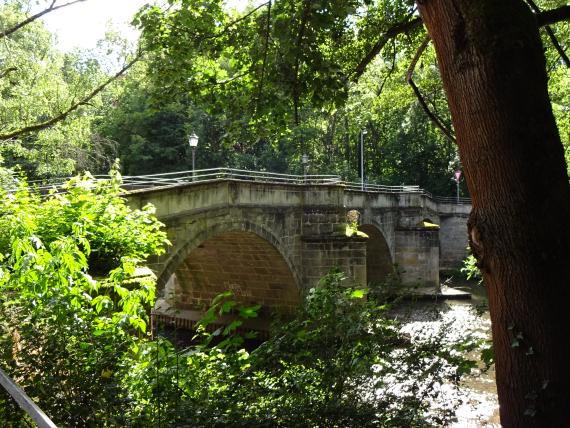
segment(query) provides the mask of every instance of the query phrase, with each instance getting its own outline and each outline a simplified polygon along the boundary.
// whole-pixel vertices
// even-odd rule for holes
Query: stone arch
[[[167,308],[170,313],[174,309],[178,312],[194,317],[190,312],[200,311],[209,306],[212,299],[220,293],[229,290],[233,292],[236,300],[245,304],[261,303],[264,313],[276,312],[289,314],[300,302],[300,290],[298,276],[279,239],[265,228],[247,221],[237,222],[221,222],[209,224],[191,237],[176,254],[172,256],[159,278],[159,284],[164,294],[157,311],[162,312]]]
[[[372,224],[364,224],[359,226],[359,230],[368,235],[366,247],[366,273],[367,283],[381,283],[385,281],[389,275],[394,272],[392,258],[388,244],[380,228]]]

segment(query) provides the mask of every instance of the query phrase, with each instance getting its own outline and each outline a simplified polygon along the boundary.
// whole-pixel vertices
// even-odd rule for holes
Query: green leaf
[[[229,325],[227,325],[223,331],[222,335],[226,336],[227,335],[231,333],[232,333],[243,324],[243,322],[239,320],[234,320],[236,321],[232,321]]]
[[[247,307],[240,307],[239,310],[239,316],[245,319],[254,318],[258,317],[258,312],[262,305],[258,304],[253,306]]]
[[[359,299],[364,297],[367,295],[368,291],[369,290],[361,289],[356,289],[352,291],[351,290],[350,296],[351,298],[355,298]]]

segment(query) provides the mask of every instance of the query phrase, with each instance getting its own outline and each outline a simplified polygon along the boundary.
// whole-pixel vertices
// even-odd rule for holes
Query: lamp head
[[[194,132],[189,136],[189,143],[190,147],[194,148],[197,147],[199,138]]]

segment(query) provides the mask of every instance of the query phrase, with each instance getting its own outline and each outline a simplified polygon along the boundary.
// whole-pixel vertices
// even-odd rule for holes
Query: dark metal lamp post
[[[307,176],[307,172],[309,160],[309,156],[307,154],[303,154],[301,159],[303,167],[304,182],[306,182]]]
[[[361,179],[361,190],[364,191],[364,141],[364,137],[367,133],[366,129],[362,129],[360,135],[360,159]]]
[[[189,145],[192,151],[192,177],[194,181],[195,161],[195,154],[199,139],[199,137],[193,132],[189,137]]]

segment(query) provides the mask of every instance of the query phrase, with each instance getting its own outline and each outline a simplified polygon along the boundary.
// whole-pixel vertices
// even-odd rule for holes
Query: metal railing
[[[437,202],[455,204],[470,204],[471,200],[467,198],[443,197],[435,197],[429,192],[416,185],[410,185],[390,186],[372,183],[346,182],[338,175],[298,175],[228,168],[214,168],[189,171],[180,171],[176,172],[142,175],[122,175],[123,182],[122,187],[127,191],[186,185],[190,183],[205,183],[223,180],[231,180],[279,184],[306,185],[340,185],[351,191],[360,191],[382,193],[396,193],[419,194],[427,196]],[[62,187],[69,178],[51,179],[48,184],[37,182],[29,182],[37,189],[44,194],[55,188],[58,192],[66,192]],[[110,175],[95,175],[96,179],[109,179]]]
[[[229,179],[233,180],[283,184],[314,185],[324,185],[339,184],[343,181],[336,175],[295,175],[262,171],[255,171],[227,168],[215,168],[190,171],[182,171],[167,173],[140,175],[122,175],[123,187],[129,190],[182,185],[192,183],[203,183]],[[47,183],[31,182],[29,183],[41,192],[46,193],[52,189],[60,190],[71,177],[52,179]],[[95,179],[110,179],[110,175],[94,175]]]
[[[335,175],[295,175],[262,171],[255,171],[227,168],[215,168],[213,169],[207,169],[191,171],[187,171],[139,176],[123,176],[124,184],[128,186],[144,186],[149,187],[175,185],[183,184],[193,182],[206,182],[231,179],[233,180],[263,182],[266,183],[274,183],[308,185],[323,185],[338,184],[342,181],[340,177]]]
[[[20,387],[0,368],[0,384],[17,403],[29,416],[36,424],[38,428],[57,428],[55,424],[51,420]]]
[[[423,189],[422,189],[417,185],[410,185],[390,186],[370,183],[348,182],[342,182],[348,190],[355,191],[363,191],[383,193],[414,193],[425,194],[431,197],[431,194]]]
[[[471,205],[472,202],[470,198],[460,197],[459,198],[455,197],[445,197],[435,196],[431,198],[438,203],[456,204],[461,205]]]

